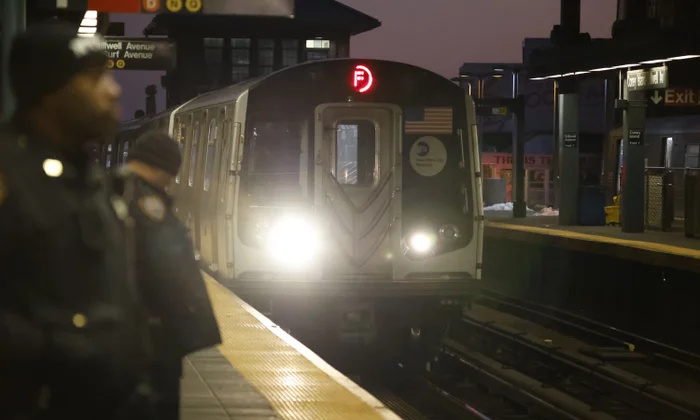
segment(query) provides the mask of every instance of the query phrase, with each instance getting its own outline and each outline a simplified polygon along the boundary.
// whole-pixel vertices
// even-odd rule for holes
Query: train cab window
[[[377,145],[375,127],[373,122],[366,120],[360,121],[341,121],[336,127],[336,159],[335,172],[336,180],[342,185],[348,185],[365,187],[373,185],[377,177]]]
[[[301,171],[301,124],[297,122],[281,121],[273,122],[259,122],[253,124],[249,141],[250,153],[246,163],[246,172],[252,180],[259,182],[299,183],[299,179]]]
[[[692,144],[686,145],[685,160],[685,167],[695,169],[700,167],[700,144]]]
[[[205,159],[205,166],[203,188],[204,191],[210,191],[211,181],[215,165],[214,164],[216,148],[216,143],[218,126],[216,120],[212,119],[210,122],[208,132],[207,149]]]
[[[190,153],[188,185],[189,187],[193,187],[195,183],[195,179],[197,163],[198,149],[199,145],[200,127],[199,120],[194,124]]]

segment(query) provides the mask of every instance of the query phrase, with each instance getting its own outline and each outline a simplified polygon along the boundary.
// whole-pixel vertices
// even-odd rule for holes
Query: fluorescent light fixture
[[[97,29],[96,27],[79,27],[78,29],[78,33],[81,34],[95,34]]]
[[[87,27],[96,27],[97,25],[97,19],[85,18],[82,21],[80,26]]]
[[[97,19],[97,11],[93,10],[89,10],[85,12],[84,18],[89,19]]]

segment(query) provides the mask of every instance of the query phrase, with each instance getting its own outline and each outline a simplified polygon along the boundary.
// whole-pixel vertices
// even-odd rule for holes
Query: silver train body
[[[122,163],[137,136],[150,128],[168,131],[180,144],[184,162],[174,190],[177,214],[189,228],[203,267],[243,298],[259,305],[271,303],[272,313],[303,306],[312,318],[321,315],[315,306],[341,311],[343,318],[358,311],[371,313],[372,320],[378,311],[400,311],[399,318],[412,318],[406,313],[429,313],[439,307],[460,307],[478,291],[481,275],[483,219],[475,111],[473,101],[462,89],[441,76],[410,65],[377,60],[344,59],[306,63],[202,95],[157,116],[125,123],[115,142],[104,146],[103,160],[108,167]]]

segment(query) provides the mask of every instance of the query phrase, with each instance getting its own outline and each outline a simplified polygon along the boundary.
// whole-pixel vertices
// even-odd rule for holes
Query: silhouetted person
[[[166,188],[173,184],[181,165],[181,156],[178,144],[167,135],[159,131],[151,131],[142,135],[130,149],[126,171],[120,171],[122,176],[126,178],[125,198],[130,202],[130,212],[136,221],[137,243],[137,280],[152,318],[151,324],[155,341],[155,355],[153,381],[159,400],[159,420],[177,420],[179,416],[180,379],[182,374],[182,359],[189,353],[219,344],[222,340],[187,229],[174,213],[172,197],[166,192]]]
[[[61,418],[81,419],[140,418],[132,410],[141,410],[140,403],[148,400],[148,388],[144,379],[149,361],[149,343],[144,312],[140,306],[137,290],[130,276],[126,222],[128,217],[125,203],[113,195],[113,186],[85,149],[89,141],[107,138],[118,127],[120,89],[108,68],[102,37],[76,37],[76,27],[54,22],[34,26],[14,38],[9,61],[11,85],[16,98],[17,110],[11,123],[0,126],[0,419]]]

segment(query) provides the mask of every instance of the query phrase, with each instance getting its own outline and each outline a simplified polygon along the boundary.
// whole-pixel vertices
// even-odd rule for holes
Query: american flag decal
[[[407,108],[405,111],[405,134],[453,134],[453,109],[449,107],[427,107],[425,108]]]

